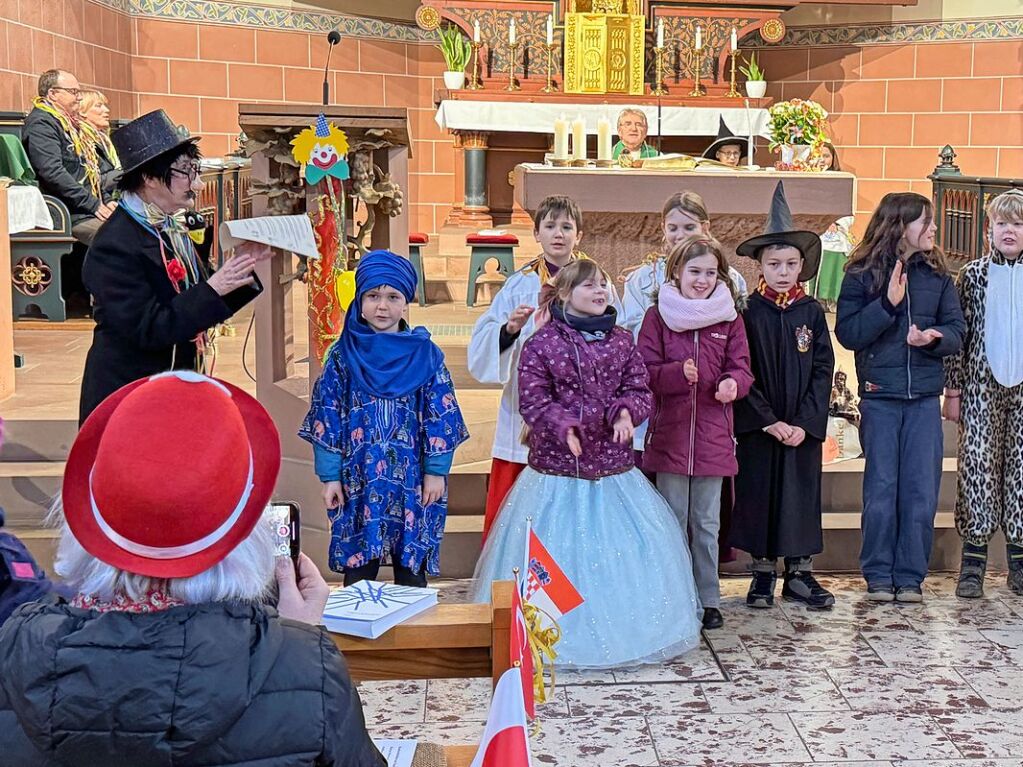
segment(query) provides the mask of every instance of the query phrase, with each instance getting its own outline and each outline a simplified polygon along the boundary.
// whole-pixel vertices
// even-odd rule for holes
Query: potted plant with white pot
[[[755,50],[747,60],[739,69],[746,78],[745,88],[748,96],[751,98],[763,98],[766,92],[767,85],[764,71],[758,64]]]
[[[438,46],[444,58],[447,68],[443,75],[445,87],[450,90],[455,90],[463,88],[465,83],[465,69],[470,59],[471,51],[471,43],[455,25],[448,25],[440,30],[440,42]]]

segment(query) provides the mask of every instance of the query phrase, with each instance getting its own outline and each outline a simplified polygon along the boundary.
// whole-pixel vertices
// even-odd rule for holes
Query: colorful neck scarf
[[[71,115],[58,107],[48,100],[38,96],[33,102],[33,106],[54,117],[68,136],[73,150],[80,160],[84,168],[86,182],[90,190],[97,199],[102,199],[101,190],[99,164],[97,149],[97,141],[93,138],[95,131],[90,135],[84,128],[84,124],[77,115]]]
[[[710,296],[704,299],[694,299],[685,297],[674,282],[666,282],[660,286],[657,297],[657,310],[662,319],[671,331],[684,332],[700,329],[723,322],[734,321],[737,317],[734,299],[727,285],[719,280]]]
[[[784,293],[779,293],[770,287],[761,275],[757,288],[757,292],[770,301],[782,309],[786,309],[798,300],[806,295],[801,283],[797,283],[794,287]]]
[[[115,168],[120,169],[121,166],[118,154],[107,131],[100,131],[90,123],[83,119],[80,123],[81,132],[102,149],[107,158]]]
[[[157,239],[163,264],[168,278],[177,294],[201,282],[203,276],[200,270],[198,255],[190,238],[183,211],[170,216],[155,205],[147,202],[135,193],[124,193],[119,202],[120,207],[145,229]],[[197,335],[194,340],[197,352],[195,369],[199,373],[212,374],[214,352],[213,333],[207,331]],[[207,371],[207,356],[212,360]],[[169,255],[166,246],[169,242],[170,248]]]
[[[124,595],[119,595],[111,601],[100,600],[97,596],[78,594],[69,601],[72,607],[104,613],[113,612],[123,612],[141,614],[159,612],[175,606],[180,606],[184,604],[182,600],[170,597],[158,590],[148,592],[142,599],[133,600]]]

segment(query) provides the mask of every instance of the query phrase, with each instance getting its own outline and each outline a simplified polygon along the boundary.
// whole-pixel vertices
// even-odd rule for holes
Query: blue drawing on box
[[[347,612],[377,612],[391,610],[412,604],[423,598],[422,589],[388,584],[374,584],[368,581],[362,581],[347,588],[333,591],[329,596],[325,612],[330,613],[332,609]]]

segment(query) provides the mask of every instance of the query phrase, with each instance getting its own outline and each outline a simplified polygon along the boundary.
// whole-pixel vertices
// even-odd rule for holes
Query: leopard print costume
[[[996,251],[966,265],[960,272],[956,281],[966,325],[961,354],[945,359],[947,388],[961,389],[961,404],[958,457],[958,485],[955,513],[956,527],[964,542],[985,547],[999,527],[1003,528],[1008,544],[1023,545],[1023,384],[1010,388],[1002,386],[994,379],[985,352],[985,300],[988,283],[988,267],[990,263],[1006,264],[1004,257]]]

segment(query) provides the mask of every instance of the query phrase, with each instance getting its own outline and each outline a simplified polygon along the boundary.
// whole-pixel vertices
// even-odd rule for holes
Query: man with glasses
[[[73,236],[85,245],[90,245],[98,229],[114,210],[113,202],[103,199],[97,146],[89,131],[82,128],[79,112],[81,89],[77,78],[70,72],[54,69],[43,73],[38,80],[38,96],[33,103],[34,107],[25,120],[22,139],[26,152],[39,181],[41,191],[60,199],[67,207],[71,216]]]

